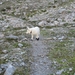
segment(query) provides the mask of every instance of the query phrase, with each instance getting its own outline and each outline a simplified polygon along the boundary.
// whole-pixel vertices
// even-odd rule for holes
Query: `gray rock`
[[[2,50],[2,52],[6,54],[8,51],[6,50]]]
[[[8,67],[5,72],[4,75],[13,75],[14,71],[15,73],[16,68],[10,64],[9,63]]]
[[[43,26],[47,25],[47,22],[46,21],[42,21],[38,23],[38,26],[44,27]]]
[[[56,75],[61,75],[61,73],[65,70],[63,69],[62,69],[58,71],[57,70]]]
[[[19,64],[21,65],[19,66],[28,66],[23,62]]]
[[[2,2],[0,2],[0,5],[4,3]]]
[[[4,73],[7,67],[7,64],[1,64],[0,67],[0,74]]]
[[[58,21],[54,21],[54,25],[59,25],[59,22]]]
[[[10,34],[12,35],[6,36],[6,39],[16,40],[20,37]]]
[[[0,38],[1,40],[4,36],[4,34],[2,33],[0,33]]]
[[[18,45],[19,47],[23,47],[23,44],[19,43]]]

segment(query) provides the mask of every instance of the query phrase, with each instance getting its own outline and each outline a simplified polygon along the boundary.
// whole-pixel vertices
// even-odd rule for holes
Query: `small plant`
[[[75,22],[75,18],[73,21]]]
[[[5,8],[9,10],[12,8],[9,6],[7,7]]]
[[[66,26],[65,27],[69,25],[70,24],[66,23],[62,26]]]
[[[6,11],[6,9],[4,8],[2,9],[0,10],[2,11]]]

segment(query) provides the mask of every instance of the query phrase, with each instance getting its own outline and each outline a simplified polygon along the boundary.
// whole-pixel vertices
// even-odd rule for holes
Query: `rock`
[[[2,50],[2,52],[6,54],[8,51],[6,50]]]
[[[22,49],[19,48],[14,48],[13,51],[17,51],[15,50],[19,51]]]
[[[19,43],[18,45],[19,47],[23,47],[23,44]]]
[[[21,65],[19,66],[28,66],[23,62],[19,64]]]
[[[0,2],[0,5],[4,3],[2,2]]]
[[[57,38],[60,40],[63,40],[65,37],[66,36],[62,36]]]
[[[56,75],[61,75],[61,73],[65,70],[63,69],[58,71],[57,70]]]
[[[62,19],[60,18],[57,19],[59,20],[57,21],[62,22]]]
[[[47,22],[46,21],[42,21],[38,23],[38,26],[42,26],[40,27],[47,25]]]
[[[7,59],[5,58],[9,55],[7,54],[3,55],[5,56],[1,56],[1,59]]]
[[[75,8],[75,4],[73,2],[71,5],[72,8]]]
[[[65,19],[66,22],[73,22],[74,18],[73,18],[72,14],[70,14],[66,16]]]
[[[73,18],[75,15],[75,13],[73,11],[72,14]]]
[[[66,11],[66,9],[62,7],[58,9],[58,13],[61,14],[65,11]]]
[[[29,21],[36,21],[45,19],[50,15],[48,14],[43,13],[39,15],[38,14],[34,15],[31,17],[29,17]]]
[[[72,71],[74,69],[70,68],[69,67],[69,71]]]
[[[5,18],[9,21],[8,25],[9,23],[10,27],[17,28],[22,28],[26,26],[24,23],[25,22],[21,19],[9,16],[8,16]],[[19,14],[20,15],[19,13],[15,13],[15,15]]]
[[[53,37],[54,40],[58,39],[56,38],[58,37]]]
[[[15,73],[16,68],[10,64],[9,63],[8,67],[5,72],[4,75],[13,75],[14,71]]]
[[[68,2],[70,0],[62,0],[62,2]]]
[[[29,39],[26,38],[21,39],[23,40],[21,40],[17,42],[27,41]]]
[[[0,33],[0,38],[1,40],[4,36],[4,34],[2,33]]]
[[[49,26],[55,26],[55,24],[53,23],[48,23]]]
[[[59,22],[58,21],[54,21],[54,25],[59,25]]]
[[[2,74],[3,75],[3,74],[5,71],[7,67],[7,64],[1,64],[0,67],[0,75]]]
[[[6,39],[15,40],[16,40],[20,38],[17,36],[15,36],[11,34],[12,35],[6,36]]]

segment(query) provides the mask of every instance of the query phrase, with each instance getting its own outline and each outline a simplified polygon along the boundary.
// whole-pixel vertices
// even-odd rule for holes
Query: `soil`
[[[40,37],[42,38],[38,41],[36,40],[30,41],[30,42],[32,46],[32,50],[31,48],[30,50],[32,54],[33,60],[31,66],[31,75],[48,75],[53,73],[54,71],[55,70],[51,67],[52,65],[52,64],[50,60],[47,55],[48,54],[48,50],[46,45],[44,41],[44,38]]]

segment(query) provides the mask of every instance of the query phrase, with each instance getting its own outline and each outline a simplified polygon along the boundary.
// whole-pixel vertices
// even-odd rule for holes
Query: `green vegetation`
[[[68,5],[75,0],[70,0],[67,2],[68,1],[64,2],[60,2],[60,5],[58,6],[63,6]],[[57,1],[56,0],[56,2],[57,2]]]
[[[7,1],[3,2],[0,6],[0,11],[2,11],[2,10],[6,8],[6,9],[10,9],[11,7],[9,6],[13,5],[15,4],[13,4],[9,1]],[[4,10],[4,11],[5,11],[6,10]]]
[[[42,30],[41,29],[41,34],[46,37],[47,36],[48,37],[50,33],[48,33],[48,30],[44,30],[46,29]]]
[[[25,67],[21,67],[17,68],[16,73],[15,71],[14,75],[31,75],[29,74],[30,72],[29,68],[24,66]]]
[[[6,63],[6,59],[0,59],[0,64],[5,64]]]
[[[66,23],[62,26],[66,26],[65,27],[69,25],[70,24]]]
[[[69,37],[74,37],[75,39],[75,29],[70,29],[69,33],[66,35]]]
[[[52,47],[52,49],[51,48],[49,53],[49,57],[52,61],[56,61],[58,65],[56,65],[57,68],[58,70],[64,69],[65,70],[65,72],[63,72],[61,75],[64,75],[65,74],[65,75],[73,75],[74,74],[75,67],[74,67],[75,66],[75,51],[74,50],[72,50],[71,46],[73,44],[73,41],[68,39],[62,41],[57,41],[58,42],[52,43],[53,44],[55,45]],[[70,73],[69,68],[72,68],[72,71]],[[51,43],[50,43],[51,44]],[[55,64],[54,64],[55,65]]]
[[[47,41],[45,40],[42,41],[46,41],[48,46],[49,51],[48,55],[50,59],[51,60],[53,61],[52,67],[54,66],[58,70],[64,69],[64,70],[61,75],[75,75],[75,49],[73,45],[75,45],[75,27],[70,27],[72,26],[68,23],[65,23],[62,27],[63,27],[63,31],[66,31],[62,33],[62,29],[60,33],[60,31],[58,27],[59,26],[45,26],[45,29],[41,27],[41,34],[44,38],[51,38],[55,37],[57,39],[52,39],[50,40],[48,39]],[[4,64],[8,62],[9,61],[13,62],[15,61],[19,62],[20,57],[21,56],[17,54],[21,54],[19,53],[24,52],[21,57],[24,59],[22,60],[26,65],[27,66],[23,65],[25,66],[19,66],[14,74],[15,75],[30,75],[30,65],[29,60],[31,60],[30,57],[29,52],[28,48],[32,47],[30,46],[32,45],[28,42],[30,41],[21,41],[24,37],[28,37],[29,36],[25,35],[26,30],[21,31],[22,28],[17,28],[9,27],[5,29],[6,30],[1,32],[5,35],[3,36],[8,36],[12,34],[19,37],[20,38],[15,40],[13,39],[6,39],[5,37],[1,39],[0,40],[1,40],[0,45],[0,54],[1,58],[0,60],[0,64]],[[56,6],[50,3],[44,8],[44,7],[40,5],[40,8],[36,9],[35,10],[35,6],[34,8],[30,10],[29,8],[27,9],[26,9],[23,7],[22,6],[23,3],[22,0],[19,1],[19,0],[16,1],[19,2],[14,4],[15,3],[8,1],[6,1],[1,4],[0,5],[0,11],[1,15],[3,15],[8,16],[8,15],[13,17],[17,17],[23,20],[27,21],[27,25],[29,23],[32,25],[36,26],[37,22],[38,21],[35,21],[29,22],[29,17],[32,17],[37,14],[43,14],[41,13],[48,14],[50,19],[52,15],[53,17],[51,18],[62,18],[63,16],[59,14],[59,15],[58,17],[58,12],[56,12],[57,14],[55,15],[54,13],[50,14],[51,13],[46,11],[51,9],[48,8],[56,8]],[[71,2],[75,0],[69,0],[69,2],[67,3],[68,2],[64,2],[58,6],[63,6],[64,9],[65,5],[70,3]],[[61,39],[63,40],[58,39],[62,35],[67,37],[67,39]],[[7,17],[3,18],[4,17],[0,18],[1,21],[6,21]],[[68,10],[65,14],[69,14],[73,11]],[[7,50],[7,53],[4,53],[3,50]],[[19,43],[23,45],[24,46],[21,46],[20,48]],[[24,16],[23,12],[27,12],[26,13]],[[50,29],[51,29],[53,28],[55,29],[51,31]],[[57,3],[57,0],[55,0],[55,3]],[[54,62],[54,61],[56,61],[56,65]],[[18,3],[21,3],[20,6]],[[64,22],[65,22],[64,18],[63,21]],[[73,21],[75,22],[75,18]],[[7,23],[9,24],[8,20]],[[72,70],[68,69],[71,68]],[[26,0],[23,0],[24,1]],[[69,8],[69,5],[68,6]],[[67,29],[64,29],[65,28]],[[70,31],[67,31],[68,30]],[[18,56],[15,56],[16,55]]]
[[[40,14],[47,11],[45,10],[47,9],[39,9],[37,10],[33,10],[26,13],[27,18],[28,17],[31,17],[36,14]]]
[[[60,40],[59,38],[58,40],[59,37],[56,38],[58,39],[56,40],[54,39],[50,40],[46,40],[48,47],[49,51],[48,55],[51,61],[52,59],[53,63],[52,66],[56,67],[57,70],[59,70],[63,69],[64,70],[61,75],[74,75],[75,71],[75,66],[74,68],[75,64],[75,47],[74,49],[75,41],[71,38],[75,38],[75,31],[74,27],[70,27],[68,32],[68,33],[63,32],[65,33],[61,32],[61,34],[61,36],[59,31],[59,33],[55,33],[55,31],[50,31],[49,28],[41,30],[41,34],[45,37],[43,38],[47,38],[56,37],[58,35],[60,35],[61,37],[64,33],[64,37],[65,37],[67,38]],[[70,25],[66,23],[64,26],[65,27],[69,26],[67,25],[71,26]],[[56,63],[53,62],[56,61]],[[70,69],[71,67],[71,71]]]

